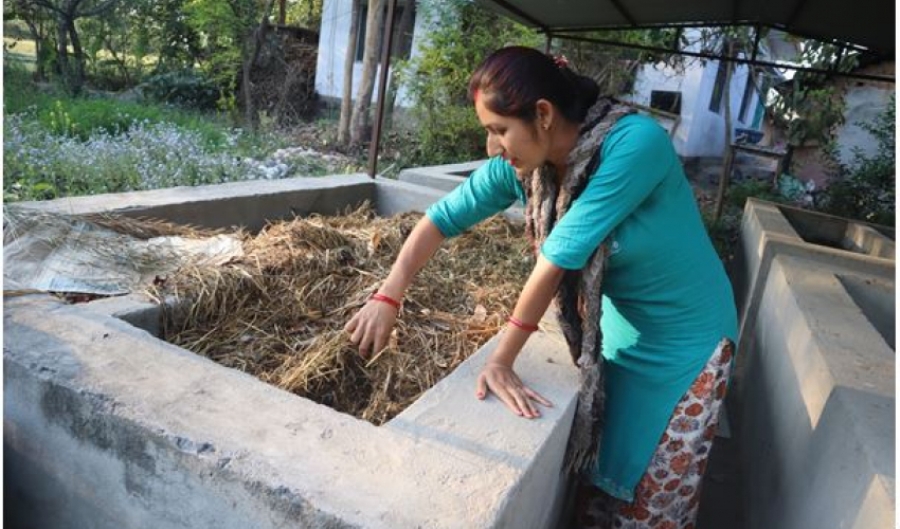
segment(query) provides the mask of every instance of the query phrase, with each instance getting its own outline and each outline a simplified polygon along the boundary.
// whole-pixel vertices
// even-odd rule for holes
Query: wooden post
[[[715,222],[720,219],[723,210],[734,157],[734,149],[732,145],[731,93],[730,88],[733,65],[730,61],[725,64],[726,71],[723,89],[725,132],[725,150],[726,156],[723,164],[723,168],[718,187],[715,205],[714,216]],[[734,42],[728,38],[725,48],[729,58],[734,56]]]
[[[374,179],[377,171],[377,157],[380,143],[386,96],[387,78],[391,60],[391,53],[394,28],[393,19],[397,0],[389,0],[385,34],[383,41],[381,67],[380,65],[377,103],[372,140],[369,152],[369,176]]]

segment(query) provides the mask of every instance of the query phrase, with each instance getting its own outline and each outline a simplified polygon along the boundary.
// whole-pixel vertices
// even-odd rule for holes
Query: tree
[[[254,30],[250,38],[245,45],[245,50],[242,68],[242,90],[244,97],[245,122],[255,131],[257,129],[259,120],[255,109],[254,100],[252,93],[252,80],[251,75],[252,69],[258,58],[267,34],[269,28],[269,24],[268,20],[272,10],[274,0],[267,0],[260,23]]]
[[[391,45],[391,57],[395,59],[399,58],[402,52],[402,46],[407,39],[411,39],[414,30],[414,26],[416,6],[415,0],[408,0],[403,11],[394,33]],[[391,127],[398,86],[395,75],[392,72],[388,85],[388,90],[386,95],[384,125],[386,130]]]
[[[417,149],[411,155],[410,163],[431,164],[445,163],[483,156],[484,133],[467,98],[468,79],[478,64],[492,52],[506,45],[516,44],[539,47],[543,39],[532,30],[485,9],[476,3],[465,0],[442,0],[437,2],[420,3],[420,15],[429,22],[430,30],[419,44],[417,56],[397,68],[397,80],[407,91],[413,103],[411,112],[418,124],[415,143]]]
[[[386,0],[368,0],[368,10],[366,24],[366,38],[364,46],[362,65],[362,75],[351,118],[350,139],[350,147],[357,147],[367,139],[369,119],[369,110],[374,89],[375,79],[379,55],[379,47]]]
[[[130,19],[139,26],[136,31],[146,32],[149,45],[158,56],[158,61],[155,69],[156,73],[188,69],[192,69],[202,52],[201,35],[189,23],[186,14],[186,6],[190,0],[145,0],[139,3],[132,0],[130,4],[134,7]]]
[[[801,146],[808,142],[828,143],[832,138],[834,129],[843,122],[843,102],[834,84],[826,83],[828,77],[824,74],[805,72],[797,72],[789,86],[779,90],[767,109],[776,124],[785,130],[789,146]],[[855,53],[842,53],[835,45],[813,41],[800,41],[802,51],[797,61],[808,66],[823,69],[832,69],[836,72],[849,72],[856,66],[859,56]]]
[[[865,123],[860,126],[875,139],[877,146],[872,155],[865,155],[860,148],[854,149],[852,159],[846,164],[838,161],[836,177],[825,190],[819,200],[821,209],[831,214],[894,227],[895,221],[896,186],[896,98],[893,94],[884,112],[870,123]],[[829,146],[833,159],[838,160],[836,145],[832,142]]]
[[[601,94],[617,95],[631,92],[639,67],[645,64],[654,64],[678,69],[683,67],[686,61],[683,56],[675,54],[661,54],[632,48],[613,46],[593,42],[557,39],[554,44],[554,52],[565,56],[574,70],[595,80],[599,84]],[[630,44],[657,47],[671,47],[675,41],[687,43],[682,33],[674,29],[651,29],[647,30],[621,30],[597,32],[589,32],[583,36]]]
[[[321,24],[323,5],[323,0],[294,0],[290,2],[285,15],[285,23],[318,30]]]
[[[15,0],[4,2],[4,19],[21,19],[26,25],[35,44],[35,79],[41,81],[47,79],[46,68],[52,57],[53,39],[51,32],[53,21],[46,11],[39,8],[33,0]]]
[[[340,146],[347,146],[350,138],[350,124],[352,108],[352,97],[353,73],[355,61],[356,51],[358,44],[359,8],[360,4],[358,0],[351,0],[352,7],[351,14],[351,24],[346,52],[345,53],[344,72],[341,105],[337,141]]]
[[[265,11],[267,17],[271,10],[271,1],[264,8],[258,0],[188,0],[185,9],[188,25],[199,34],[204,36],[205,44],[201,53],[197,59],[201,70],[218,85],[221,93],[220,107],[233,113],[236,118],[238,81],[243,78],[243,68],[247,60],[253,53],[254,32]]]
[[[79,19],[99,16],[105,14],[117,4],[120,0],[17,0],[18,11],[33,22],[29,26],[37,46],[47,41],[38,29],[36,21],[45,18],[56,20],[56,63],[66,88],[73,94],[78,94],[84,85],[86,56],[75,23]],[[69,60],[69,45],[70,41],[72,46],[73,65]]]
[[[732,78],[733,64],[731,61],[726,61],[724,65],[725,69],[723,88],[723,92],[725,131],[725,143],[723,161],[723,166],[718,186],[713,219],[714,221],[718,220],[721,216],[730,177],[731,160],[733,155],[732,144],[732,135],[731,91],[730,87]],[[723,47],[723,53],[724,57],[735,57],[735,44],[733,40],[726,37]]]
[[[57,47],[57,65],[67,88],[71,93],[77,95],[82,90],[85,80],[85,68],[86,56],[75,24],[78,19],[99,16],[109,12],[120,0],[22,0],[31,7],[44,10],[48,14],[56,19],[57,31],[56,41]],[[72,45],[74,64],[70,64],[68,49],[70,41]]]

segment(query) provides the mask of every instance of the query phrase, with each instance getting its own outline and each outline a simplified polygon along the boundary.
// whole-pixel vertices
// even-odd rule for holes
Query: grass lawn
[[[6,57],[10,60],[18,61],[26,65],[29,70],[32,70],[36,59],[36,47],[34,41],[30,39],[4,36],[4,45],[6,52]],[[155,64],[158,59],[156,55],[148,55],[142,58],[143,66],[151,66]],[[102,49],[96,56],[100,59],[108,59],[112,57],[110,53]],[[126,56],[130,66],[133,66],[135,59],[131,56]]]
[[[17,39],[4,36],[4,47],[6,51],[5,55],[7,59],[21,62],[32,67],[36,59],[36,49],[34,41],[26,39]]]

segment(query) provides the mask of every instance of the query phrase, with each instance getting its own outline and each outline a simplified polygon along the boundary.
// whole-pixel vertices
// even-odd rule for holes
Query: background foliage
[[[442,0],[422,5],[422,15],[433,21],[435,27],[420,46],[420,55],[399,66],[399,82],[406,87],[414,102],[411,112],[417,126],[413,134],[414,151],[408,154],[409,164],[439,164],[484,158],[484,133],[467,98],[468,79],[474,69],[491,52],[508,45],[538,46],[543,39],[533,31],[521,25],[500,17],[467,0]]]
[[[825,211],[843,217],[847,217],[890,226],[895,225],[896,181],[896,98],[892,95],[888,108],[875,121],[861,125],[876,141],[877,147],[873,155],[865,155],[861,149],[854,149],[853,156],[850,162],[845,164],[836,163],[837,168],[835,178],[823,192],[819,198],[820,207]],[[832,158],[837,160],[835,143],[831,143]]]
[[[63,0],[3,0],[6,35],[20,40],[4,44],[4,133],[4,195],[7,201],[168,185],[191,184],[289,175],[295,170],[264,159],[282,146],[302,144],[321,148],[334,123],[326,121],[307,122],[305,133],[275,129],[271,122],[258,135],[233,127],[245,125],[237,108],[240,71],[266,0],[84,0],[82,11],[67,15],[72,23],[66,37],[79,36],[80,54],[70,45],[65,66],[57,49]],[[468,75],[485,56],[504,45],[517,44],[544,49],[545,37],[465,0],[430,0],[417,3],[418,16],[427,18],[432,28],[411,60],[395,65],[396,78],[414,102],[405,119],[394,119],[395,127],[388,128],[382,166],[391,175],[408,166],[457,162],[484,157],[484,135],[466,94]],[[859,151],[849,163],[834,165],[834,184],[818,193],[811,205],[835,214],[888,224],[894,223],[895,179],[894,101],[886,113],[866,128],[880,147],[871,157]],[[833,133],[843,119],[842,96],[821,76],[798,74],[791,83],[782,83],[767,112],[786,132],[790,145],[833,142]],[[553,52],[566,55],[575,70],[593,76],[606,94],[628,92],[638,67],[648,64],[683,69],[687,60],[675,55],[555,39]],[[711,223],[711,231],[734,236],[733,222],[747,196],[787,199],[763,185],[745,181],[727,192],[731,219]],[[671,30],[608,32],[591,36],[654,47],[666,47],[679,38],[687,46],[684,34]],[[286,23],[318,30],[322,16],[322,0],[286,0]],[[737,53],[746,53],[753,36],[747,29],[702,31],[700,46],[710,52],[730,41]],[[818,67],[834,60],[839,51],[832,45],[804,42],[801,60]],[[847,52],[838,68],[845,71],[857,64],[855,55]],[[304,171],[324,171],[328,165],[316,161],[300,164]],[[84,87],[68,78],[83,67]],[[365,145],[354,162],[345,167],[364,165]],[[98,154],[93,165],[83,161],[92,148]],[[165,145],[181,154],[163,156]]]

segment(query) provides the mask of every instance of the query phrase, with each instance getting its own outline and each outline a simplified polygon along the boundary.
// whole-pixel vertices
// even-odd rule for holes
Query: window
[[[718,68],[709,106],[709,110],[718,114],[721,111],[727,67],[726,62],[720,60],[718,64]]]
[[[656,109],[670,113],[680,115],[681,111],[681,92],[673,91],[659,91],[655,90],[651,92],[650,103],[650,107]]]
[[[396,43],[400,38],[397,50],[391,58],[408,59],[411,52],[415,19],[415,2],[411,1],[407,4],[397,4],[394,11],[394,38]],[[356,52],[356,61],[362,61],[365,47],[366,29],[366,22],[368,14],[368,7],[367,2],[363,1],[360,6],[359,12],[358,33]],[[379,52],[378,57],[380,61],[386,27],[386,14],[387,6],[385,6],[385,14],[382,18],[378,47]],[[403,16],[406,9],[412,10],[405,21]],[[406,28],[400,26],[401,22],[406,22]]]
[[[755,79],[752,71],[748,73],[747,80],[742,99],[738,119],[742,122],[746,122],[747,116],[755,86]]]

